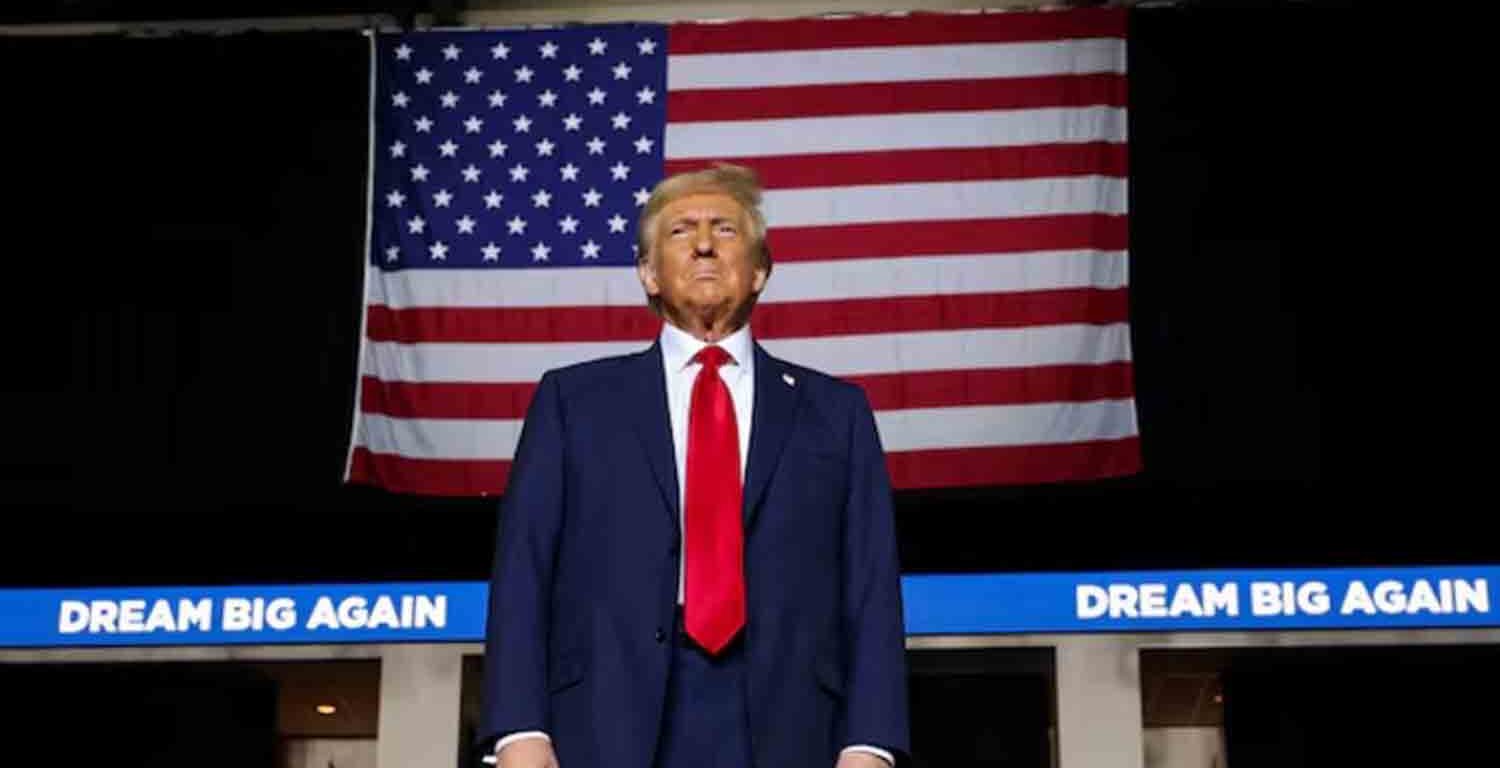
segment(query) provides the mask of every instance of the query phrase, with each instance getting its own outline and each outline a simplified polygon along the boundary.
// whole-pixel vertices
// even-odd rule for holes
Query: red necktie
[[[716,653],[724,648],[745,622],[741,468],[736,414],[729,390],[719,374],[719,367],[731,359],[721,347],[707,346],[693,358],[702,364],[693,386],[689,418],[685,492],[685,630],[707,652]]]

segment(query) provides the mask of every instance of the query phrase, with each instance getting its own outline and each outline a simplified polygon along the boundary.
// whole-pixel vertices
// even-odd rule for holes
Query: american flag
[[[510,30],[429,31],[373,36],[372,144],[365,327],[347,478],[399,492],[436,495],[501,493],[534,385],[550,367],[643,349],[660,330],[634,273],[636,219],[650,188],[665,175],[727,161],[753,167],[763,179],[775,271],[751,321],[754,335],[774,355],[856,382],[868,393],[897,488],[1052,482],[1124,475],[1140,470],[1127,305],[1126,17],[1119,8],[1040,12],[934,13],[718,23],[584,25]]]

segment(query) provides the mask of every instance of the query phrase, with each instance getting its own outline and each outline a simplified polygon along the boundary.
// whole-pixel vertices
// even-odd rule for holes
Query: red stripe
[[[1086,288],[1046,291],[900,297],[766,304],[757,307],[754,320],[757,336],[767,339],[1084,323],[1097,324],[1124,322],[1128,319],[1127,290]],[[374,305],[369,308],[368,336],[372,341],[410,343],[507,343],[645,341],[658,334],[661,321],[640,307],[505,308],[424,308],[397,310]]]
[[[355,447],[350,470],[350,482],[373,485],[398,493],[444,496],[484,496],[502,493],[506,485],[511,464],[510,460],[442,460],[409,458],[391,454],[376,454],[363,447]]]
[[[1106,364],[955,371],[932,371],[846,377],[864,388],[875,410],[984,405],[1001,405],[1048,402],[1079,402],[1133,397],[1131,362]],[[399,418],[492,419],[524,419],[535,389],[535,383],[444,383],[383,381],[366,375],[361,382],[361,411]]]
[[[885,83],[865,83],[717,89],[677,90],[667,93],[667,123],[674,123],[979,110],[1031,109],[1104,105],[1124,108],[1128,102],[1128,83],[1123,74],[1098,74]]]
[[[449,383],[385,381],[364,375],[361,380],[361,411],[401,418],[497,419],[522,419],[537,387],[534,382],[496,383]]]
[[[766,188],[777,189],[916,182],[942,182],[1097,175],[1119,178],[1127,177],[1128,148],[1124,144],[1100,143],[1051,144],[998,148],[935,149],[884,151],[877,153],[836,153],[742,158],[734,161],[756,171]],[[694,159],[669,160],[663,165],[667,175],[711,167],[715,159]]]
[[[1094,214],[1063,215],[1017,218],[932,221],[906,221],[772,229],[767,238],[775,260],[784,262],[886,257],[1039,251],[1072,249],[1125,250],[1128,246],[1127,216],[1121,215]]]
[[[777,21],[754,21],[731,24],[691,23],[674,24],[670,27],[668,50],[671,55],[850,48],[854,47],[975,43],[1032,42],[1083,38],[1126,37],[1127,19],[1124,9],[1109,8],[1046,12],[1005,12],[978,14],[940,13],[914,13],[903,17],[871,16],[843,19],[801,19]]]
[[[893,485],[898,488],[911,488],[1043,483],[1125,476],[1141,471],[1142,467],[1138,436],[1116,440],[1065,444],[924,450],[888,453],[886,457]]]
[[[1097,365],[1074,365],[956,371],[938,371],[855,376],[847,379],[864,388],[874,410],[1060,402],[1081,402],[1109,399],[1125,399],[1133,396],[1133,372],[1131,362],[1120,362]]]

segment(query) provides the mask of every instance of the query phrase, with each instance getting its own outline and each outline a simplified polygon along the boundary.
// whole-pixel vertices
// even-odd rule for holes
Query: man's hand
[[[542,738],[522,738],[505,745],[499,752],[497,768],[560,768],[550,741]]]
[[[892,768],[885,760],[874,754],[867,752],[851,750],[842,753],[837,762],[835,768]]]

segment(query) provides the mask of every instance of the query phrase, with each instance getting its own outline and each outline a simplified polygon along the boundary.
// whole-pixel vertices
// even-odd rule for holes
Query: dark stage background
[[[410,498],[340,484],[353,392],[365,202],[367,41],[348,32],[184,37],[0,39],[4,83],[5,359],[0,585],[170,584],[487,578],[496,515],[495,500]],[[1136,9],[1130,18],[1132,316],[1145,473],[1131,478],[1086,484],[898,493],[902,558],[906,571],[1028,570],[1500,562],[1500,544],[1472,531],[1458,451],[1437,437],[1423,409],[1440,412],[1444,370],[1415,363],[1432,344],[1408,329],[1455,298],[1408,290],[1392,244],[1354,245],[1352,231],[1380,232],[1386,212],[1361,206],[1399,109],[1370,114],[1373,100],[1401,86],[1370,72],[1366,37],[1348,13],[1321,10],[1237,11]]]

